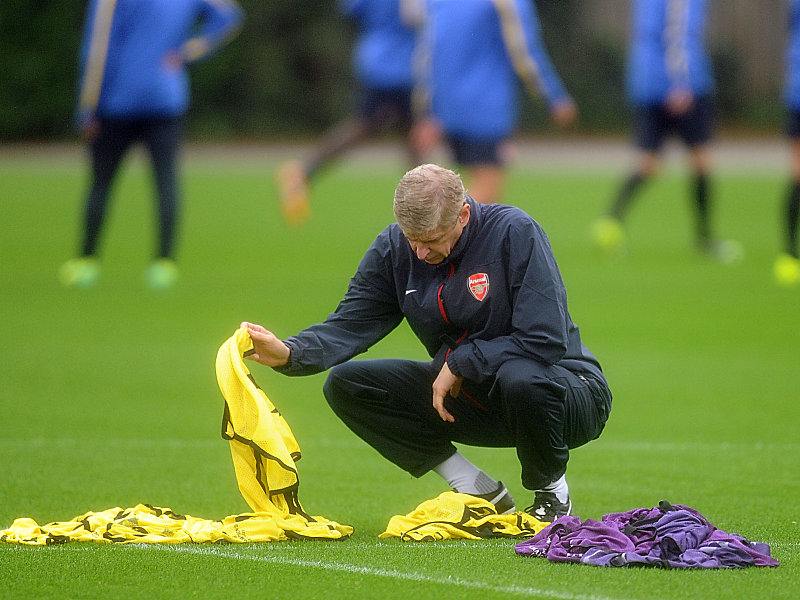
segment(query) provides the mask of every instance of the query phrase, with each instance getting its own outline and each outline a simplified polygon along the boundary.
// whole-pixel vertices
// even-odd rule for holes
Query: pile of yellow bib
[[[229,443],[239,489],[253,512],[228,516],[221,520],[201,519],[175,513],[170,509],[141,504],[128,509],[113,508],[99,512],[88,512],[71,520],[40,525],[30,518],[16,519],[9,529],[0,530],[0,542],[34,545],[44,545],[74,541],[87,541],[117,543],[171,543],[194,542],[259,542],[292,539],[341,539],[351,535],[354,528],[317,516],[309,516],[298,500],[298,476],[295,461],[300,458],[300,449],[288,425],[264,392],[259,388],[244,363],[243,356],[253,348],[247,330],[240,329],[220,347],[216,361],[217,379],[225,400],[223,435]]]

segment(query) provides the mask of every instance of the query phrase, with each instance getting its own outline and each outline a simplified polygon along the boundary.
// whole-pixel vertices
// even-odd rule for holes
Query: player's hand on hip
[[[413,148],[420,154],[424,155],[433,151],[441,141],[442,135],[442,128],[438,121],[432,117],[427,117],[414,124],[410,133],[410,141]]]
[[[445,408],[444,401],[448,394],[455,398],[459,395],[463,377],[454,375],[445,362],[432,386],[433,394],[433,405],[443,421],[454,422],[456,418]]]
[[[240,328],[246,328],[253,343],[254,353],[247,356],[246,359],[252,360],[271,367],[280,367],[288,364],[290,355],[290,349],[286,344],[271,332],[262,326],[247,322],[242,322]]]
[[[100,121],[95,117],[90,118],[80,125],[80,132],[81,136],[85,141],[90,142],[96,139],[100,135],[101,129]]]
[[[560,127],[568,127],[572,125],[577,121],[578,113],[577,105],[575,103],[572,99],[567,98],[559,101],[554,104],[551,109],[551,117],[554,123]]]
[[[673,115],[682,115],[686,113],[693,107],[695,99],[693,93],[689,88],[678,86],[669,91],[665,104],[668,112]]]

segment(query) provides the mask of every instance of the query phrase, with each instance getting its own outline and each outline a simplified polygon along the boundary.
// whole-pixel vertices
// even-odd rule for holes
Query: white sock
[[[548,485],[544,487],[541,491],[547,491],[555,494],[560,503],[566,503],[569,498],[569,490],[565,475],[562,475],[560,478],[552,482]]]
[[[495,491],[500,484],[460,454],[457,452],[432,470],[446,480],[453,489],[460,493],[473,494],[487,494]]]

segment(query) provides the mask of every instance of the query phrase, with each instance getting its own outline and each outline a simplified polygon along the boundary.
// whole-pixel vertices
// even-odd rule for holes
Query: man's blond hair
[[[423,164],[409,171],[402,177],[396,188],[393,206],[395,218],[406,236],[411,237],[425,235],[446,227],[455,225],[461,208],[466,200],[466,193],[462,180],[457,173],[434,164]]]

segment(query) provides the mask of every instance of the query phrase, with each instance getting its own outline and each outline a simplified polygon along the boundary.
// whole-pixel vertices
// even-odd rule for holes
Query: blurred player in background
[[[508,143],[517,126],[519,81],[532,96],[544,95],[553,120],[560,126],[572,125],[577,116],[577,109],[552,65],[543,43],[535,5],[529,0],[432,0],[427,2],[427,12],[423,32],[420,37],[420,68],[415,96],[415,109],[422,115],[412,135],[420,153],[427,153],[444,137],[457,163],[463,168],[470,195],[481,203],[493,203],[501,200],[505,179]]]
[[[133,144],[140,142],[146,146],[152,162],[157,191],[160,228],[158,232],[159,243],[156,255],[145,271],[146,282],[155,289],[169,287],[176,281],[179,272],[173,257],[179,202],[177,170],[182,131],[182,118],[189,106],[189,83],[186,65],[205,57],[228,41],[238,32],[243,16],[241,9],[233,0],[90,0],[88,7],[82,42],[77,123],[90,148],[92,179],[86,203],[85,226],[80,256],[65,263],[59,270],[59,278],[64,285],[85,288],[96,283],[101,271],[97,249],[111,186],[121,160]]]
[[[634,0],[627,72],[627,90],[629,100],[635,110],[635,141],[638,151],[637,166],[621,186],[606,215],[595,223],[593,232],[596,243],[606,251],[613,252],[625,245],[623,221],[637,193],[641,191],[643,184],[656,174],[660,166],[659,156],[667,136],[677,135],[689,148],[693,178],[692,196],[696,207],[696,242],[700,251],[723,262],[735,262],[741,255],[741,247],[735,242],[715,240],[711,233],[709,175],[712,160],[709,145],[713,135],[714,121],[713,93],[714,87],[712,68],[705,46],[705,29],[707,17],[707,0]]]
[[[421,0],[339,0],[339,6],[342,13],[354,20],[359,30],[352,59],[358,87],[357,109],[350,116],[325,133],[313,153],[304,162],[290,161],[281,165],[276,174],[283,216],[290,225],[299,225],[310,216],[310,182],[319,171],[354,146],[392,127],[396,127],[406,139],[409,161],[413,166],[419,163],[419,157],[408,140],[412,124],[411,93],[413,88],[412,61],[415,45],[415,28],[420,17]]]
[[[784,213],[781,220],[784,225],[783,236],[783,252],[777,257],[774,267],[774,277],[779,284],[790,286],[800,284],[800,254],[798,254],[798,216],[800,212],[800,0],[792,0],[789,9],[789,34],[786,55],[785,89],[784,98],[787,109],[787,133],[790,140],[791,152],[791,179],[787,193]]]

